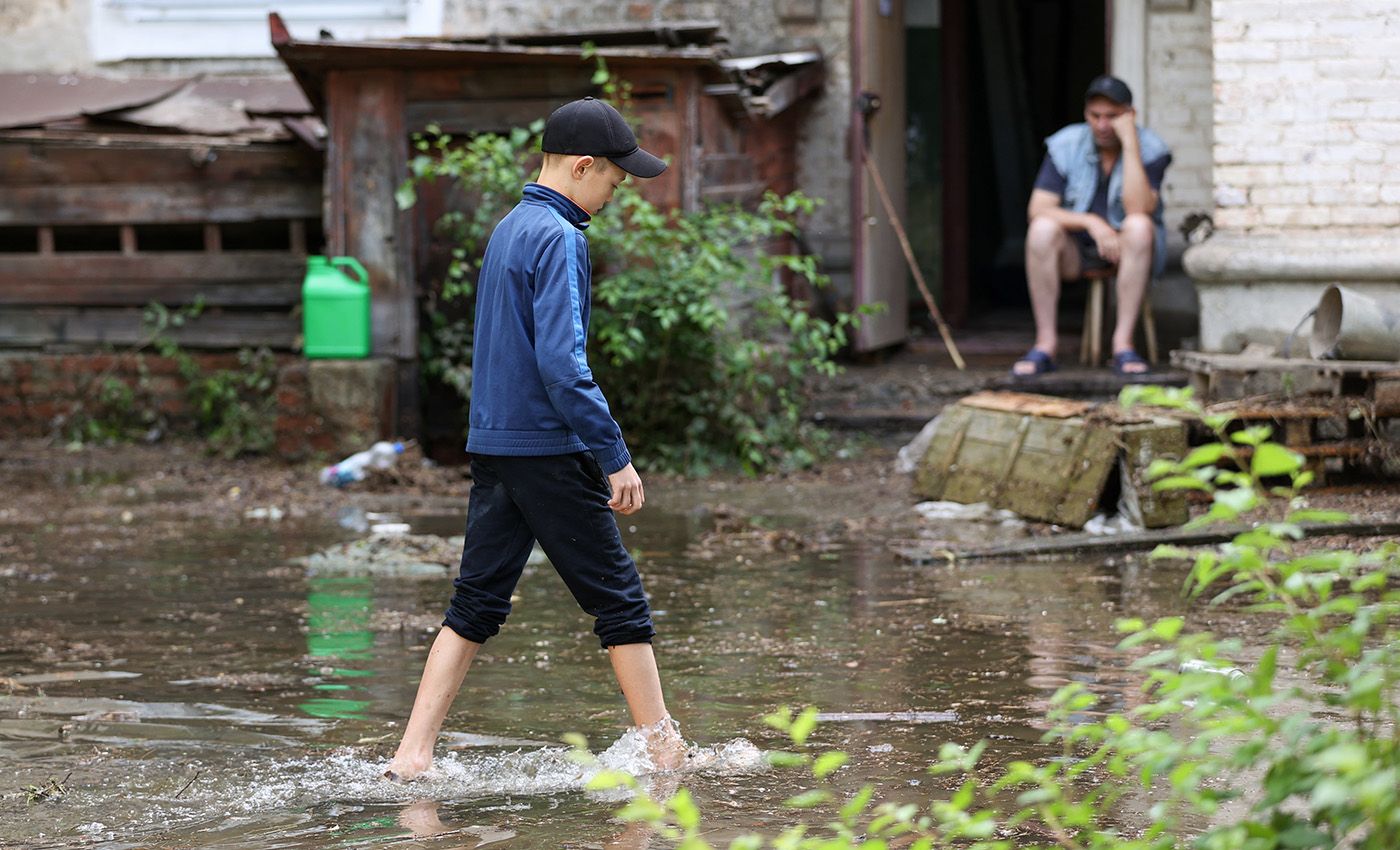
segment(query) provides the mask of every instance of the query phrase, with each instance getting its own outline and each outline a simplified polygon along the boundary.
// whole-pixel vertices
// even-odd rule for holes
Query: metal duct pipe
[[[1400,360],[1400,314],[1363,295],[1345,287],[1331,285],[1323,294],[1315,313],[1309,347],[1312,357],[1319,359],[1371,360],[1385,361]]]

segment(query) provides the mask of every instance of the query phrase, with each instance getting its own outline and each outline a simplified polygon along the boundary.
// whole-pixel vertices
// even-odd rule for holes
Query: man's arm
[[[1142,159],[1136,123],[1136,111],[1130,108],[1113,120],[1113,127],[1120,140],[1123,175],[1122,201],[1125,213],[1151,215],[1156,209],[1159,199],[1158,194],[1153,188]]]
[[[1061,207],[1061,196],[1046,189],[1036,188],[1032,192],[1027,211],[1028,219],[1033,220],[1038,217],[1046,217],[1058,223],[1067,231],[1091,231],[1099,222],[1107,227],[1107,222],[1098,216],[1091,213],[1077,213]]]

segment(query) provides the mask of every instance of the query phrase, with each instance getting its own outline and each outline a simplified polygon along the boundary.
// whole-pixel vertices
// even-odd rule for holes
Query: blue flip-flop
[[[1112,359],[1113,369],[1117,375],[1125,377],[1134,377],[1149,373],[1150,365],[1134,349],[1126,349],[1114,354]],[[1140,371],[1127,371],[1125,367],[1129,364],[1141,364],[1144,368]]]
[[[1034,368],[1032,372],[1020,373],[1015,370],[1015,364],[1012,368],[1011,374],[1013,378],[1032,378],[1057,370],[1057,365],[1051,355],[1037,348],[1032,348],[1016,362],[1016,366],[1024,362],[1031,363]]]

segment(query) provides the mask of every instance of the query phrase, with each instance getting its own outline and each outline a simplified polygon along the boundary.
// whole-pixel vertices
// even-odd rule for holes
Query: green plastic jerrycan
[[[309,358],[364,358],[369,356],[371,349],[369,276],[363,266],[353,257],[309,256],[303,287],[303,315],[304,355]],[[355,272],[359,279],[353,279],[341,269],[347,268]]]

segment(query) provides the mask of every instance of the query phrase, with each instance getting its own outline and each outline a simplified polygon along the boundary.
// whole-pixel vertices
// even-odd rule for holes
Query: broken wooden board
[[[984,392],[971,396],[946,409],[916,473],[915,491],[921,498],[968,503],[984,502],[1031,519],[1079,528],[1095,513],[1109,477],[1120,462],[1130,470],[1121,474],[1142,521],[1156,526],[1184,523],[1187,509],[1181,494],[1155,493],[1141,478],[1147,463],[1157,457],[1183,457],[1186,451],[1184,427],[1177,419],[1140,417],[1118,422],[1111,416],[1095,417],[1096,405],[1022,393]]]

